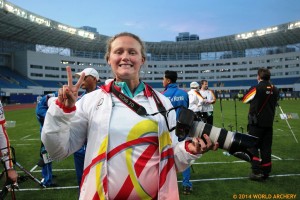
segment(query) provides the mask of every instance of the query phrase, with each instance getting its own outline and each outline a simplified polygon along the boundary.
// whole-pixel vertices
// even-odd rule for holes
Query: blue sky
[[[117,33],[125,31],[131,32],[140,36],[143,41],[175,41],[175,37],[181,32],[188,32],[199,35],[200,39],[212,38],[246,32],[267,27],[295,21],[300,21],[300,0],[149,0],[145,1],[141,0],[132,0],[128,1],[120,0],[107,0],[105,1],[97,0],[15,0],[7,0],[10,2],[34,13],[74,27],[87,26],[95,27],[100,34],[111,36]]]

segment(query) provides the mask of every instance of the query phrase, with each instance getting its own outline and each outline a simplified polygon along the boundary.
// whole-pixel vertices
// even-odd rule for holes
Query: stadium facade
[[[176,70],[179,74],[178,82],[181,87],[188,89],[190,82],[205,79],[209,81],[210,88],[218,92],[219,97],[232,97],[239,91],[245,91],[252,85],[256,84],[256,75],[258,67],[268,67],[272,73],[272,82],[276,85],[289,97],[299,97],[300,87],[300,20],[238,34],[202,40],[163,42],[145,42],[147,51],[147,63],[141,68],[141,76],[143,80],[159,90],[163,90],[162,85],[164,70]],[[21,102],[32,101],[36,96],[55,91],[66,82],[65,66],[71,66],[74,73],[81,71],[87,67],[94,67],[99,73],[102,81],[113,77],[111,70],[104,58],[107,36],[74,27],[51,20],[21,8],[7,1],[0,0],[0,93],[3,99],[9,102]]]

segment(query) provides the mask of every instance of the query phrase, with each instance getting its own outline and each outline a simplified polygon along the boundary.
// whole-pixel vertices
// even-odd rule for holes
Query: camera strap
[[[176,107],[175,107],[167,111],[161,101],[157,95],[151,87],[148,87],[150,90],[157,107],[158,111],[158,112],[150,114],[149,115],[144,107],[125,95],[116,89],[114,85],[112,84],[111,86],[111,90],[114,95],[122,102],[128,107],[139,115],[142,116],[153,116],[160,113],[161,114],[162,114],[165,120],[169,131],[171,131],[175,129],[175,127],[171,129],[170,130],[167,118],[167,113],[172,110],[178,108]]]
[[[142,116],[147,116],[147,112],[145,108],[139,104],[134,101],[130,98],[125,95],[117,90],[113,84],[111,86],[111,90],[114,95],[122,102],[139,115]]]

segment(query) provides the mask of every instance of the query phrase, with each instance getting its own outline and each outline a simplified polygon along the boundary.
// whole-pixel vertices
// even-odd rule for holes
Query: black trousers
[[[253,155],[253,159],[251,163],[252,172],[255,173],[264,173],[262,174],[268,175],[271,171],[272,166],[271,159],[271,149],[272,145],[273,129],[272,127],[259,127],[251,125],[248,125],[249,134],[258,137],[258,141],[257,145],[253,148],[249,149],[249,150]]]

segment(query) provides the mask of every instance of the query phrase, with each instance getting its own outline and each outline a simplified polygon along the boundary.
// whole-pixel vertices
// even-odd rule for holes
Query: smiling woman
[[[139,72],[146,59],[144,45],[138,36],[127,32],[122,32],[108,40],[107,47],[106,60],[113,72],[115,79],[105,83],[101,88],[85,95],[77,103],[78,91],[86,75],[82,73],[77,83],[73,85],[71,68],[67,66],[68,85],[64,85],[59,91],[59,95],[55,104],[51,104],[46,116],[42,133],[42,140],[50,156],[55,159],[62,159],[72,154],[80,148],[86,140],[87,144],[84,165],[84,172],[81,180],[80,199],[91,199],[95,198],[104,199],[179,199],[177,179],[177,171],[182,171],[209,149],[216,149],[217,145],[213,144],[207,135],[203,139],[197,138],[178,141],[173,129],[168,128],[176,126],[176,116],[169,99],[140,80]],[[159,111],[171,110],[167,116]],[[157,113],[152,115],[146,113]],[[149,177],[152,180],[150,184]]]

